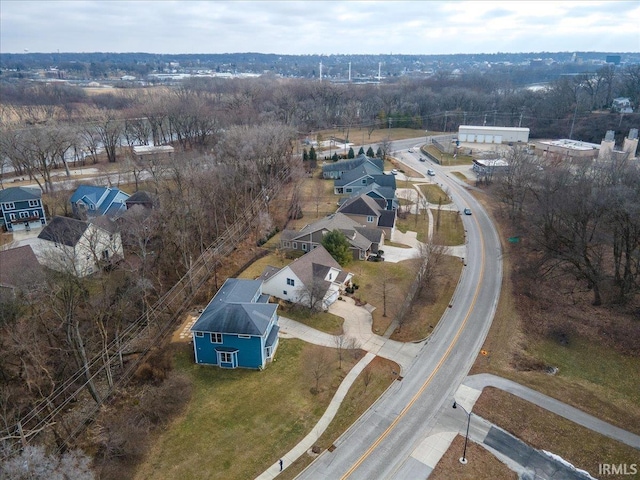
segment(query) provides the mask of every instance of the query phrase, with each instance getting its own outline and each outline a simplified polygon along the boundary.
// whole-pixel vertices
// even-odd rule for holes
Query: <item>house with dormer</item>
[[[29,231],[42,228],[47,222],[46,215],[42,199],[42,192],[39,188],[19,187],[10,187],[0,191],[0,197],[1,225],[7,232]]]
[[[191,329],[196,364],[214,365],[223,368],[237,368],[262,369],[274,358],[278,345],[278,325],[277,304],[268,303],[269,295],[262,293],[262,280],[251,280],[228,278],[203,311]]]
[[[263,281],[262,292],[293,303],[300,304],[313,310],[327,310],[331,304],[337,300],[343,289],[349,285],[353,274],[344,270],[324,247],[320,245],[281,269],[268,266],[263,274],[257,279]]]
[[[373,225],[366,225],[353,220],[339,211],[304,227],[300,231],[290,230],[283,230],[281,234],[281,248],[286,249],[298,250],[306,253],[321,245],[325,234],[334,230],[339,230],[344,234],[350,245],[350,249],[355,260],[366,260],[371,254],[375,254],[383,246],[386,235],[384,230]]]
[[[128,194],[114,187],[104,187],[88,185],[81,185],[76,190],[71,197],[70,201],[74,215],[82,219],[105,215],[111,218],[116,218],[126,210],[126,201],[130,198]]]
[[[348,199],[339,206],[338,213],[342,213],[352,220],[362,225],[366,225],[370,228],[377,228],[383,230],[389,239],[392,235],[395,227],[396,215],[396,210],[387,210],[385,199],[373,198],[366,193],[362,193]]]

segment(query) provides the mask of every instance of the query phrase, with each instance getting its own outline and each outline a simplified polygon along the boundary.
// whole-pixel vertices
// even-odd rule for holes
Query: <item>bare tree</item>
[[[331,363],[328,357],[327,350],[325,347],[313,346],[309,350],[305,358],[305,368],[315,383],[311,390],[316,395],[320,390],[320,382],[330,374],[331,370]]]
[[[314,275],[313,278],[304,285],[298,288],[297,292],[299,296],[301,304],[308,308],[311,312],[323,310],[323,304],[324,298],[327,292],[328,284],[324,279]]]
[[[342,370],[342,362],[344,358],[345,352],[348,345],[348,338],[343,334],[333,336],[337,356],[339,363],[339,369]]]

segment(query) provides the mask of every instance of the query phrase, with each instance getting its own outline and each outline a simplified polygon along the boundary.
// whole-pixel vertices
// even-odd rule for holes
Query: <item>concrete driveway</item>
[[[329,312],[344,319],[343,328],[345,337],[354,339],[360,348],[374,354],[393,361],[399,364],[402,372],[409,368],[418,354],[424,343],[404,343],[388,339],[372,332],[372,315],[365,307],[356,306],[354,300],[348,297],[343,297],[344,300],[339,300],[330,306]],[[279,321],[281,338],[298,338],[314,344],[332,348],[336,348],[336,337],[309,327],[299,322],[281,316]]]

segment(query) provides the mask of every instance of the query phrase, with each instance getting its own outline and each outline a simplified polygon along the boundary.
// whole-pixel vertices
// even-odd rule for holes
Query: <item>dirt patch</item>
[[[518,477],[516,473],[512,471],[504,464],[497,459],[483,447],[473,442],[468,442],[467,446],[466,457],[468,462],[465,466],[458,461],[462,455],[464,447],[464,437],[459,435],[454,440],[449,448],[429,476],[429,480],[490,480],[499,479],[504,480],[511,479],[516,480]]]

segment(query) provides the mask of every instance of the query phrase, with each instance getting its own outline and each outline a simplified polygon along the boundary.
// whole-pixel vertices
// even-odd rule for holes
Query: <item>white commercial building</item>
[[[459,125],[458,140],[461,142],[477,143],[500,144],[504,142],[511,143],[528,143],[530,128],[510,127],[482,126]]]

